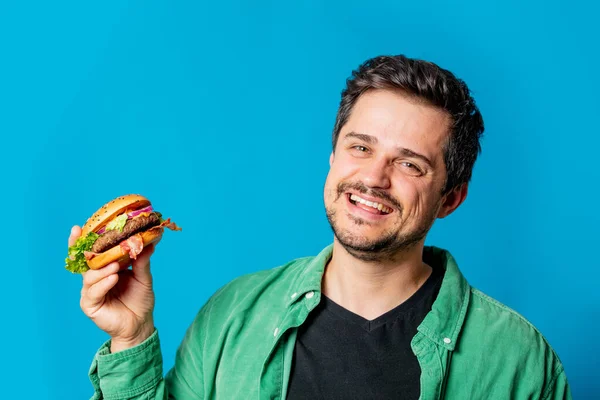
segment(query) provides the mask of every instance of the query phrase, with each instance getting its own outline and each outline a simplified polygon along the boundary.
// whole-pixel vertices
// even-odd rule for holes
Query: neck
[[[389,259],[374,262],[361,260],[351,255],[335,238],[332,257],[325,269],[322,285],[323,294],[338,304],[352,312],[370,321],[401,304],[409,298],[418,290],[431,274],[431,268],[422,261],[423,246],[422,242]]]

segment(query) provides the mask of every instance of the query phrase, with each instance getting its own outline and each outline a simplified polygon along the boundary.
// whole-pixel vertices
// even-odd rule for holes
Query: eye
[[[411,174],[417,175],[421,175],[422,173],[421,169],[415,164],[405,161],[403,161],[399,163],[402,167],[407,169]]]
[[[367,152],[368,150],[368,148],[364,146],[360,145],[357,145],[352,147],[354,149],[355,149],[360,152]]]
[[[356,157],[361,157],[361,158],[366,156],[371,152],[369,148],[363,145],[354,145],[349,148],[349,149],[351,153],[352,154]]]

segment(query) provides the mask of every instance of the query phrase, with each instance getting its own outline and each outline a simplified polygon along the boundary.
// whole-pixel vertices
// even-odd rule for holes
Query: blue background
[[[364,60],[378,54],[403,54],[432,60],[467,80],[485,117],[487,129],[468,199],[454,215],[435,224],[427,243],[451,249],[471,284],[519,311],[540,329],[563,360],[575,398],[600,397],[598,321],[600,316],[599,265],[596,250],[599,145],[598,8],[590,2],[570,1],[417,2],[311,1],[292,5],[274,1],[168,2],[139,1],[71,2],[16,2],[0,6],[0,117],[3,227],[2,312],[0,377],[2,398],[83,399],[92,395],[86,374],[94,353],[107,338],[79,311],[80,278],[63,270],[68,231],[111,198],[130,192],[145,194],[162,213],[173,218],[185,230],[166,234],[153,259],[157,303],[154,317],[161,334],[166,369],[172,365],[176,348],[198,309],[217,288],[241,274],[277,266],[293,258],[315,254],[333,239],[322,206],[322,188],[328,168],[331,129],[346,76]]]

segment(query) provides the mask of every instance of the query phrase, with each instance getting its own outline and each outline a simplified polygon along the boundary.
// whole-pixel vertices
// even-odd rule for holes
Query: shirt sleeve
[[[167,376],[163,379],[163,362],[158,333],[156,329],[151,336],[139,345],[116,353],[110,353],[110,340],[103,344],[96,354],[89,371],[89,377],[94,388],[93,400],[142,399],[171,400],[180,399],[202,399],[202,375],[200,365],[201,353],[195,345],[198,332],[195,323],[188,330],[184,340],[179,348],[174,366]]]
[[[110,353],[110,340],[103,344],[96,354],[90,367],[89,376],[95,391],[93,399],[114,399],[135,398],[155,388],[162,379],[162,355],[157,331],[155,330],[151,336],[139,345],[113,354]]]

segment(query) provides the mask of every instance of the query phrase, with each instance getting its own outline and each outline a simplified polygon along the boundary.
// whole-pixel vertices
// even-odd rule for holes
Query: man
[[[399,56],[368,59],[346,83],[333,132],[333,148],[324,193],[325,210],[334,233],[334,242],[315,257],[299,259],[278,268],[240,277],[218,291],[201,309],[178,350],[174,367],[163,379],[161,352],[152,316],[154,301],[149,263],[152,248],[146,249],[129,270],[119,273],[117,264],[85,273],[81,301],[82,310],[112,338],[96,353],[90,373],[96,399],[437,399],[569,399],[570,393],[563,367],[548,343],[523,317],[468,285],[449,252],[423,244],[435,219],[448,216],[465,200],[483,129],[483,119],[464,82],[432,63]],[[80,235],[79,227],[73,227],[70,243]]]

